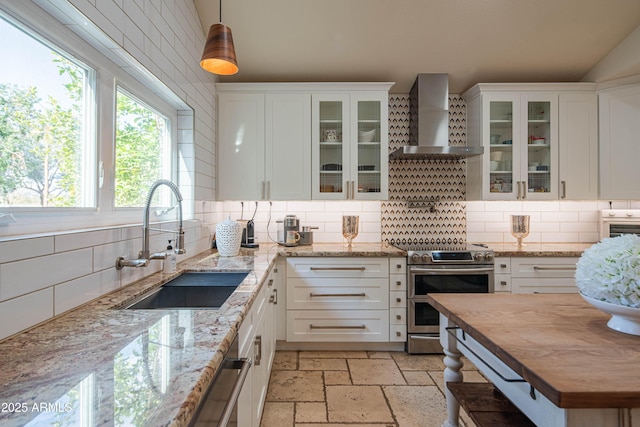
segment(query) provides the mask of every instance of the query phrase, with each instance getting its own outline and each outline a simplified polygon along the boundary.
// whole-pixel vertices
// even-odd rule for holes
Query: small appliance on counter
[[[242,219],[244,212],[244,202],[241,202],[242,210],[241,215],[241,219],[237,221],[240,222],[243,228],[242,230],[241,247],[246,248],[258,248],[259,244],[255,240],[255,228],[254,219],[257,211],[258,203],[259,202],[255,202],[255,207],[252,218],[250,220],[246,220]]]
[[[284,219],[277,220],[278,227],[277,232],[277,243],[286,246],[311,245],[313,244],[313,229],[318,229],[318,227],[304,226],[302,227],[302,231],[300,231],[300,220],[294,215],[286,215]],[[291,235],[296,236],[295,241],[290,239]]]
[[[312,245],[313,243],[313,231],[310,230],[318,229],[320,227],[303,226],[301,231],[299,232],[300,236],[299,245]]]

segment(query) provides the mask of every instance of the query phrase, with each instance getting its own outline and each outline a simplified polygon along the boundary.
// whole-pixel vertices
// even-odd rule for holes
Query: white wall
[[[640,27],[638,27],[628,36],[613,50],[602,59],[582,80],[590,82],[601,82],[640,74]]]
[[[11,0],[17,7],[35,8],[41,5],[67,26],[99,49],[115,44],[116,58],[131,55],[133,61],[121,61],[121,67],[140,67],[137,73],[151,73],[160,91],[167,88],[191,109],[179,112],[178,137],[181,188],[193,188],[192,192],[185,194],[185,212],[196,219],[185,222],[187,256],[192,256],[210,247],[209,227],[202,224],[217,221],[215,197],[215,77],[199,68],[199,63],[205,36],[192,0],[37,0],[26,2]],[[141,225],[134,225],[6,238],[0,240],[0,339],[58,315],[79,305],[155,272],[161,268],[162,261],[152,261],[149,267],[136,269],[128,268],[118,272],[115,268],[115,258],[120,255],[136,256],[141,247]],[[102,32],[78,24],[78,11],[100,27]],[[160,251],[166,247],[165,235],[152,238],[151,251]],[[114,58],[114,51],[107,53]]]

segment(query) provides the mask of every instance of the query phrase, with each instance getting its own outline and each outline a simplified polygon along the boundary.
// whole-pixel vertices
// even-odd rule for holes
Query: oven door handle
[[[432,275],[443,274],[463,274],[461,275],[480,273],[489,273],[494,272],[494,267],[463,268],[435,269],[417,267],[411,266],[410,271],[411,274],[428,274]]]

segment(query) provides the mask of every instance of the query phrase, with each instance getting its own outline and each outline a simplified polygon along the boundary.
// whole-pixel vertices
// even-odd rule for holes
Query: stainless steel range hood
[[[402,147],[389,155],[390,159],[419,159],[442,158],[461,158],[483,154],[483,147],[473,146],[449,146],[448,74],[418,74],[417,78],[412,87],[410,94],[410,145]]]

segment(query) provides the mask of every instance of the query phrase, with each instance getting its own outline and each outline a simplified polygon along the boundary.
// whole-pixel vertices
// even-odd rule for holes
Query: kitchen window
[[[0,57],[7,59],[0,69],[0,140],[2,147],[0,154],[0,207],[95,207],[95,145],[94,118],[91,113],[94,102],[93,89],[95,78],[95,71],[65,52],[23,31],[5,20],[0,19]]]
[[[19,10],[9,10],[0,5],[0,53],[4,59],[0,72],[0,211],[0,236],[18,235],[140,222],[146,194],[152,182],[160,178],[176,181],[177,174],[177,120],[176,95],[158,89],[114,62],[61,24],[53,23],[34,9],[22,8],[18,1],[12,4]],[[170,209],[154,212],[153,221],[175,219],[175,211]],[[159,204],[171,207],[171,194],[158,191]]]

